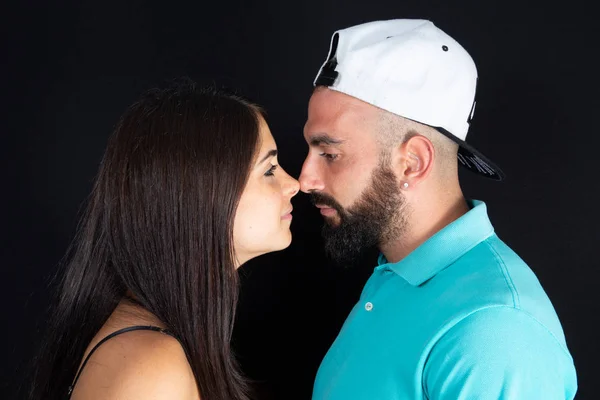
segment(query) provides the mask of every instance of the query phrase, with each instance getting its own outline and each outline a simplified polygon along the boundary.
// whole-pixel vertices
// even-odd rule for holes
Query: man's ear
[[[397,152],[396,157],[393,158],[396,165],[393,166],[400,182],[401,187],[405,188],[416,186],[426,178],[433,168],[435,157],[435,150],[432,142],[426,137],[416,134],[397,147],[395,150]]]

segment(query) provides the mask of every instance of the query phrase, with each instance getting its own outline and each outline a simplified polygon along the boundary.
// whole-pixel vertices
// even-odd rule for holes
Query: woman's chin
[[[283,247],[280,249],[282,250],[290,246],[292,242],[292,234],[290,229],[288,228],[286,232],[286,238],[284,242],[285,243]]]
[[[292,239],[292,233],[288,228],[287,232],[281,234],[281,235],[276,242],[272,241],[266,247],[267,249],[260,251],[258,251],[251,255],[246,254],[245,256],[240,258],[236,264],[236,269],[242,266],[247,262],[251,260],[266,254],[281,251],[287,248],[291,245]]]
[[[267,252],[275,252],[283,250],[287,248],[291,245],[292,239],[292,234],[289,228],[288,229],[281,233],[281,234],[277,239],[277,241],[272,242],[269,247],[272,249]]]

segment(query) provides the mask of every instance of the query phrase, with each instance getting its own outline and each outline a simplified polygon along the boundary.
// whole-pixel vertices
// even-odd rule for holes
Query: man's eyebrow
[[[332,145],[339,145],[339,144],[343,143],[343,140],[335,139],[326,134],[317,134],[310,137],[309,143],[311,146]]]
[[[278,153],[279,152],[275,149],[273,149],[269,151],[257,164],[261,164],[271,157],[276,156]]]

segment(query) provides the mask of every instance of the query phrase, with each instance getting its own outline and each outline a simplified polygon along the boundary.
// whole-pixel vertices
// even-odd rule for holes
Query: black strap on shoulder
[[[85,366],[92,355],[102,344],[114,337],[121,334],[128,332],[140,330],[149,330],[163,333],[167,334],[172,335],[168,330],[158,327],[154,326],[131,326],[116,331],[103,338],[100,342],[95,345],[86,358],[79,369],[75,378],[72,384],[68,389],[67,398],[71,398],[70,397],[77,382]]]

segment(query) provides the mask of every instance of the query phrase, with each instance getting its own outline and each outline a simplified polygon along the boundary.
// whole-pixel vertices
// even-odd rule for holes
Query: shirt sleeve
[[[526,312],[511,307],[497,306],[476,311],[459,322],[443,335],[433,347],[426,362],[423,373],[423,386],[429,400],[497,399],[558,400],[573,399],[577,388],[576,374],[573,361],[565,345],[558,341],[551,332]]]

